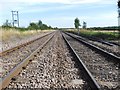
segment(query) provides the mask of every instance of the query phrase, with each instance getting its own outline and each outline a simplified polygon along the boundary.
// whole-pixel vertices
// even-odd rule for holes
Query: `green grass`
[[[88,30],[80,30],[80,34],[81,36],[90,37],[94,37],[105,40],[115,40],[120,39],[120,34],[119,36],[120,32],[118,32],[110,31],[112,32],[108,31],[102,31],[104,32],[100,31]],[[73,30],[69,32],[77,33],[77,30]]]

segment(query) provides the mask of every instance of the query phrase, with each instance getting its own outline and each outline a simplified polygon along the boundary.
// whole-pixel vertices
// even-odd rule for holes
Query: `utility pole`
[[[15,25],[16,24],[19,28],[19,16],[18,11],[11,11],[12,13],[12,22],[13,28]]]
[[[117,3],[118,7],[118,28],[119,36],[118,36],[120,39],[120,0],[118,0],[118,5]],[[120,43],[119,40],[118,43]]]
[[[118,0],[118,26],[120,26],[120,0]]]

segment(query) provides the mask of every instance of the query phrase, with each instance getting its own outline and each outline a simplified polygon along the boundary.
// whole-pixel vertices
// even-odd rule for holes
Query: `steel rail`
[[[110,58],[110,61],[112,61],[116,63],[119,63],[120,65],[120,57],[117,56],[104,50],[103,49],[96,46],[88,42],[87,42],[84,40],[78,37],[73,36],[68,33],[64,32],[64,33],[78,41],[91,48],[97,51],[99,52],[97,53],[100,53],[106,57]]]
[[[51,34],[52,33],[54,33],[52,32],[50,33],[49,33],[36,39],[29,41],[20,45],[16,46],[4,51],[0,52],[0,57],[1,57],[8,53],[20,48],[30,44],[33,43],[33,42],[38,40],[42,38]]]
[[[82,69],[82,70],[84,74],[84,76],[88,76],[86,77],[84,77],[90,85],[90,86],[92,89],[93,90],[101,90],[100,86],[99,85],[94,78],[90,72],[87,68],[86,66],[82,61],[76,52],[70,44],[68,40],[67,40],[63,34],[62,33],[63,38],[68,46],[71,52],[74,56],[75,59],[78,64],[80,69]]]
[[[117,42],[119,43],[108,41],[111,43],[115,45],[120,46],[120,42]]]
[[[91,37],[86,37],[77,35],[76,33],[69,32],[67,33],[71,33],[78,36],[80,38],[86,40],[86,39],[97,42],[107,45],[112,46],[116,45],[112,43],[107,41],[98,39],[99,38]]]
[[[28,66],[28,63],[32,61],[32,58],[36,56],[36,54],[40,52],[43,48],[45,46],[46,46],[49,41],[52,40],[52,37],[53,39],[55,32],[52,36],[39,47],[30,55],[16,66],[16,67],[11,70],[10,73],[6,74],[8,75],[4,77],[0,82],[0,90],[3,89],[5,89],[9,84],[14,77],[20,73],[20,71],[26,67],[27,64]]]

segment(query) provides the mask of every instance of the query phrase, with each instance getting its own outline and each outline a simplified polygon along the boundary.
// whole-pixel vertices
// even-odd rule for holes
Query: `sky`
[[[11,11],[17,11],[19,12],[20,26],[21,27],[26,27],[28,26],[30,22],[38,22],[38,20],[40,20],[44,23],[53,27],[66,28],[73,28],[74,26],[74,20],[76,17],[79,18],[81,26],[82,24],[83,26],[83,21],[87,22],[87,27],[99,27],[112,26],[116,26],[118,25],[118,21],[117,4],[117,0],[0,0],[0,26],[7,20],[9,20],[9,22],[12,22],[12,15]]]

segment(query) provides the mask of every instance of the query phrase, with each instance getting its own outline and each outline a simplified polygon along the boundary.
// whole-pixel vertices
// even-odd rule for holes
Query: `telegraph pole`
[[[118,0],[118,26],[120,26],[120,0]]]
[[[118,27],[119,37],[120,39],[120,0],[118,0]],[[118,43],[120,43],[119,40]]]
[[[11,11],[12,13],[12,22],[13,28],[16,24],[19,28],[19,16],[18,11]]]

